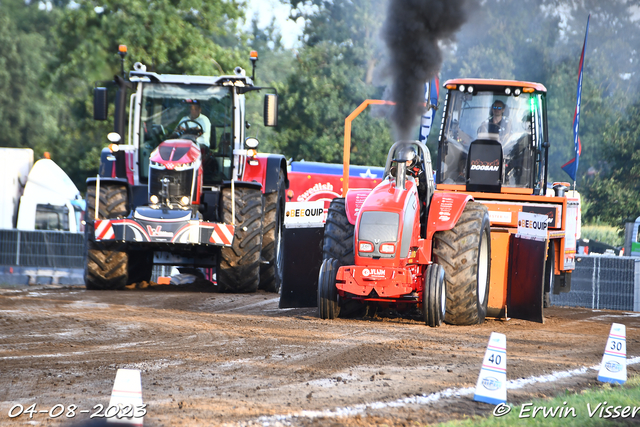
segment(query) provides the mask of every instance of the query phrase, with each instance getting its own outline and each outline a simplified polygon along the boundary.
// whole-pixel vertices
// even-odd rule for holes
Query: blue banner
[[[438,77],[434,77],[430,82],[425,83],[425,100],[426,110],[421,119],[421,125],[420,127],[419,142],[426,143],[432,125],[435,108],[436,108],[439,94],[439,81]]]
[[[580,114],[581,96],[583,76],[583,66],[589,26],[590,14],[588,17],[583,47],[580,59],[577,92],[577,97],[576,108],[574,114],[573,129],[575,157],[561,167],[572,179],[575,183],[577,177],[577,173],[579,162],[579,157],[581,153],[581,143],[579,137],[579,124]]]

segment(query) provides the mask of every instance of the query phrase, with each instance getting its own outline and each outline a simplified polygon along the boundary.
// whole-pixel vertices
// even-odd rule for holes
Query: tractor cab
[[[180,161],[182,156],[176,157],[176,151],[185,154],[189,151],[188,145],[194,144],[202,154],[202,161],[204,185],[213,185],[231,179],[233,156],[232,138],[233,130],[233,94],[230,87],[224,86],[158,83],[143,85],[142,90],[140,116],[140,181],[144,182],[150,179],[158,169],[166,170],[166,163],[150,160],[156,153],[161,155],[166,152],[165,160]],[[183,147],[172,151],[175,144],[166,141],[182,141]],[[188,158],[183,168],[192,164],[193,160]]]
[[[535,83],[493,80],[458,79],[449,81],[444,85],[448,89],[440,137],[440,144],[437,175],[438,188],[454,190],[501,193],[544,194],[546,172],[543,151],[546,132],[545,101],[546,89],[540,84]]]

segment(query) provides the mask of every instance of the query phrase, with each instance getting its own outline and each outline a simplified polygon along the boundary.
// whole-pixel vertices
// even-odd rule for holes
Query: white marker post
[[[108,422],[115,422],[123,424],[131,424],[137,426],[143,426],[143,418],[146,413],[145,405],[143,405],[141,387],[141,376],[139,370],[131,369],[118,369],[115,380],[108,408],[105,412]],[[117,412],[113,408],[118,408],[117,415],[113,416],[112,414]]]
[[[506,403],[506,358],[506,337],[504,334],[492,332],[483,361],[474,396],[474,400],[496,405],[500,403]]]
[[[601,382],[624,384],[627,379],[626,346],[626,328],[624,324],[613,323],[610,332],[597,379]]]

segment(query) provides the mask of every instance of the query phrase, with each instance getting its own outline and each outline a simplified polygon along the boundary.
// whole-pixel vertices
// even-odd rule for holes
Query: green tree
[[[297,160],[332,162],[342,162],[344,130],[344,119],[366,98],[381,98],[383,88],[374,85],[374,70],[382,56],[377,34],[384,20],[383,1],[347,0],[301,2],[293,0],[293,19],[303,17],[306,23],[303,39],[304,44],[285,83],[277,86],[281,96],[279,136],[275,144],[276,149]],[[382,165],[392,141],[387,120],[364,113],[354,121],[352,131],[352,164]],[[316,7],[313,12],[304,12],[302,7],[311,5]]]
[[[51,95],[44,76],[48,73],[47,63],[51,58],[49,36],[54,14],[39,10],[36,3],[30,5],[14,0],[0,2],[0,122],[4,128],[0,136],[0,146],[33,148],[37,158],[45,151],[50,151],[58,130],[54,106],[51,101]]]
[[[249,38],[249,46],[258,52],[259,56],[254,84],[264,87],[271,87],[285,81],[288,71],[292,69],[294,58],[294,51],[285,49],[282,43],[282,36],[274,20],[264,29],[259,28],[257,17],[253,17]],[[247,119],[252,126],[247,132],[247,136],[257,136],[260,142],[259,152],[278,152],[277,146],[278,132],[272,128],[266,128],[260,125],[263,119],[263,92],[249,92],[247,96]],[[248,74],[251,74],[251,69],[247,69]]]
[[[444,79],[456,77],[479,77],[536,81],[544,84],[548,90],[548,120],[550,144],[550,181],[566,181],[570,178],[560,167],[574,156],[572,125],[575,108],[579,58],[584,39],[587,16],[591,12],[591,18],[584,70],[580,128],[582,151],[578,173],[578,186],[589,170],[601,168],[600,149],[604,143],[602,131],[624,108],[637,92],[640,75],[632,68],[639,61],[640,29],[639,22],[632,19],[630,11],[631,3],[624,0],[575,2],[571,0],[525,0],[521,1],[487,0],[470,17],[458,36],[458,43],[446,50],[447,56],[442,74]]]
[[[587,221],[600,220],[622,228],[627,220],[636,218],[640,213],[640,101],[636,101],[633,105],[629,107],[625,115],[608,126],[603,134],[603,138],[607,143],[603,144],[602,157],[603,163],[599,171],[587,177],[585,195],[594,206],[588,212]]]

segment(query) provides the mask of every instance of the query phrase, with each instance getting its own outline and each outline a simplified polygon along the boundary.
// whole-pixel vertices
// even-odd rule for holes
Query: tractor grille
[[[194,197],[192,184],[194,171],[191,169],[182,171],[168,170],[161,170],[150,168],[149,187],[150,195],[155,195],[160,196],[162,191],[162,185],[161,180],[167,177],[170,181],[168,188],[170,200],[178,202],[182,196]]]
[[[362,212],[358,233],[358,237],[359,241],[366,241],[374,244],[374,251],[371,253],[365,253],[359,252],[359,256],[368,257],[393,258],[395,254],[380,254],[379,249],[380,243],[396,243],[398,239],[399,217],[398,213],[375,211]]]

